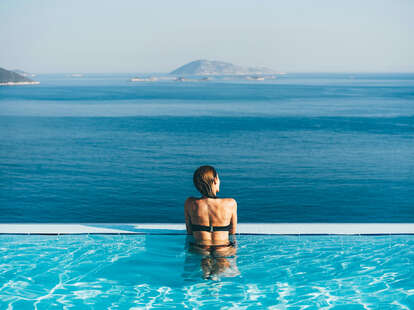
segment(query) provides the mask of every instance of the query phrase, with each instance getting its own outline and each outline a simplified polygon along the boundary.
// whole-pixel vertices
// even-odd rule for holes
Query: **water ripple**
[[[248,309],[253,308],[286,309],[408,309],[413,308],[414,296],[414,236],[315,236],[311,237],[277,236],[238,236],[238,255],[226,258],[207,258],[187,251],[184,236],[109,236],[0,236],[0,249],[7,254],[0,257],[0,308],[10,309],[77,308],[138,309],[165,308]],[[203,279],[203,267],[207,263],[220,265],[209,279]]]

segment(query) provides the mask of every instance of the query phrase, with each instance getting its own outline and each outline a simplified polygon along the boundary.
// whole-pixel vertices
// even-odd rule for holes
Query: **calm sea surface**
[[[235,197],[239,206],[239,222],[414,222],[414,74],[324,74],[290,74],[271,81],[246,81],[239,79],[186,82],[163,81],[136,83],[129,82],[130,75],[87,75],[82,78],[72,78],[61,75],[38,76],[41,85],[0,87],[0,222],[183,222],[183,202],[189,196],[197,194],[192,184],[192,173],[199,165],[208,164],[216,166],[222,179],[221,197]]]

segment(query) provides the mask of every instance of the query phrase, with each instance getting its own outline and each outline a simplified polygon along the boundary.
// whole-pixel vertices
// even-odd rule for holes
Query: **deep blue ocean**
[[[61,75],[38,75],[41,85],[0,87],[0,222],[183,222],[183,205],[186,197],[198,195],[192,184],[192,173],[199,165],[210,164],[217,168],[221,178],[221,197],[233,197],[238,201],[239,222],[414,222],[414,74],[289,74],[270,81],[246,81],[239,78],[194,82],[163,81],[134,83],[128,81],[133,75],[86,75],[80,79]]]

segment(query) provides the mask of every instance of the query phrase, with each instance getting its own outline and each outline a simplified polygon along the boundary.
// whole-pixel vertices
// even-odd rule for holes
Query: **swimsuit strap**
[[[191,224],[192,231],[205,231],[209,232],[222,231],[230,231],[231,227],[231,224],[230,224],[226,226],[215,226],[209,225],[211,226],[199,225]]]

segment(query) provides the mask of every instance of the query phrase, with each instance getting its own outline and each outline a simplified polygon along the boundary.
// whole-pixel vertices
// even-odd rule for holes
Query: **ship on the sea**
[[[131,82],[153,82],[158,80],[158,78],[154,77],[135,77],[130,79]]]
[[[251,80],[261,81],[265,80],[265,77],[263,76],[247,76],[246,79]]]

